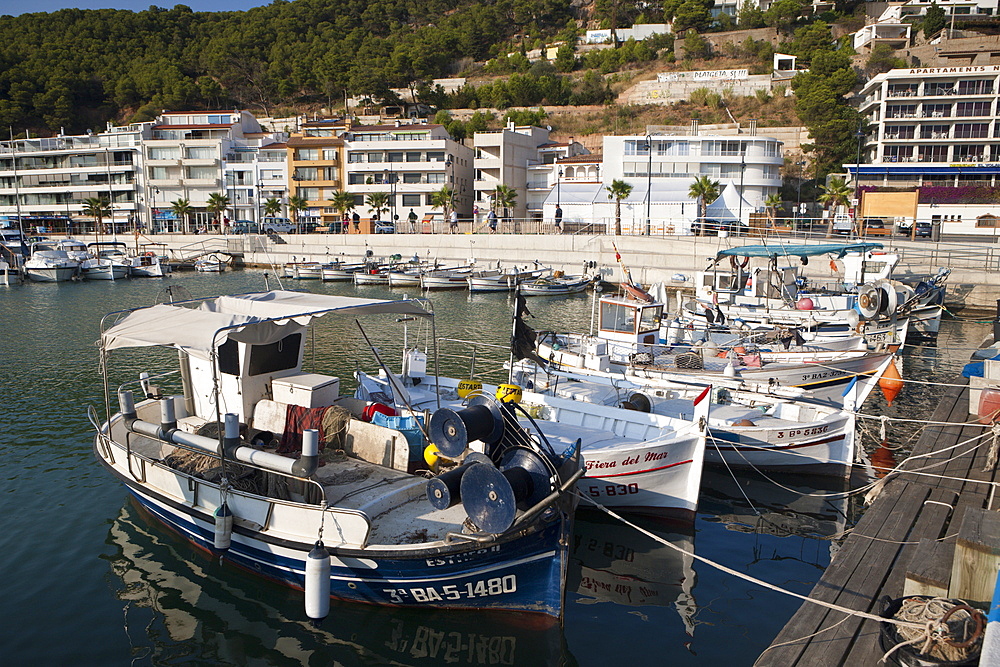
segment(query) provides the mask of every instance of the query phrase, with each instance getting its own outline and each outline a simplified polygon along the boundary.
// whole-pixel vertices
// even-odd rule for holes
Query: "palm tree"
[[[621,235],[621,201],[628,198],[634,187],[621,180],[615,179],[610,186],[606,186],[609,200],[613,200],[616,204],[615,213],[615,235]]]
[[[506,218],[510,216],[510,211],[516,204],[518,193],[513,187],[502,184],[496,186],[496,188],[493,194],[493,202],[495,206],[500,206],[503,211],[503,217]]]
[[[206,208],[208,212],[215,216],[215,222],[218,226],[220,222],[220,215],[230,206],[230,198],[226,195],[217,193],[213,193],[209,195]]]
[[[447,222],[453,198],[453,191],[447,184],[438,191],[431,193],[430,200],[432,208],[441,208],[443,212],[443,218]]]
[[[782,204],[782,200],[780,194],[776,193],[772,193],[766,197],[764,202],[767,212],[767,216],[770,223],[774,224],[777,210]]]
[[[690,197],[699,201],[699,218],[702,224],[697,227],[699,235],[707,213],[707,206],[718,198],[720,194],[720,185],[719,181],[713,181],[707,176],[699,176],[691,185],[688,193]]]
[[[103,216],[111,214],[111,206],[109,200],[102,196],[87,198],[84,202],[82,210],[84,214],[94,217],[96,220],[96,226],[95,233],[100,234],[102,230],[102,226]]]
[[[340,214],[341,221],[347,212],[355,208],[355,202],[354,195],[349,192],[339,190],[334,192],[330,201],[334,209]],[[347,224],[343,223],[342,231],[346,234],[347,228]]]
[[[844,179],[837,177],[832,177],[828,184],[820,186],[822,191],[818,197],[818,201],[828,208],[833,208],[833,215],[828,216],[827,237],[832,237],[836,211],[839,207],[848,203],[851,194],[851,190]]]
[[[308,208],[308,201],[303,197],[299,195],[292,195],[288,197],[287,207],[292,216],[293,221],[298,228],[298,221],[299,212],[307,208]]]
[[[268,199],[264,203],[263,208],[265,216],[272,217],[277,216],[281,211],[281,203],[279,199],[273,197]]]
[[[190,233],[188,219],[193,209],[188,199],[181,198],[171,202],[171,211],[181,220],[184,233]]]
[[[390,211],[389,202],[389,194],[384,192],[370,192],[366,198],[366,204],[375,214],[376,212],[381,220],[381,213]]]

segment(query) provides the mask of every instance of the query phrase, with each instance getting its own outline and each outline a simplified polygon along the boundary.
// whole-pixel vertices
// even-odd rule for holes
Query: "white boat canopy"
[[[370,314],[393,314],[429,317],[434,315],[414,300],[392,301],[285,291],[274,291],[238,296],[223,296],[202,302],[198,308],[161,304],[129,312],[102,334],[101,345],[105,352],[121,348],[157,346],[173,347],[206,359],[214,348],[229,338],[250,344],[267,344],[280,340],[312,319],[333,312],[355,315]]]

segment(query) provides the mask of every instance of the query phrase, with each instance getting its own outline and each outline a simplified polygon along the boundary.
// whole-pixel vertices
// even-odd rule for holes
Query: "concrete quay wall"
[[[591,235],[411,234],[361,235],[284,235],[285,243],[276,243],[258,236],[197,236],[159,235],[149,238],[176,250],[175,255],[189,255],[198,247],[215,250],[227,247],[242,254],[247,266],[278,267],[288,261],[357,261],[370,249],[376,258],[398,254],[405,258],[437,259],[446,264],[460,264],[474,258],[481,265],[530,265],[535,262],[569,273],[582,273],[586,263],[593,262],[604,281],[620,283],[623,275],[615,259],[615,244],[635,280],[645,284],[663,282],[671,288],[693,290],[695,272],[702,270],[720,249],[763,242],[758,238],[732,238],[677,236],[660,237]],[[887,251],[901,251],[903,258],[895,274],[933,274],[941,267],[951,267],[946,305],[949,311],[973,316],[994,315],[1000,294],[1000,245],[987,242],[957,243],[879,239]],[[806,276],[827,281],[835,276],[826,257],[817,257],[804,267]],[[804,243],[799,239],[764,239],[768,243]]]

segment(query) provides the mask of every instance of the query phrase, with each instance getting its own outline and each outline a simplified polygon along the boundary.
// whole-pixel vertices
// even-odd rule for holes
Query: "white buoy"
[[[729,361],[725,367],[722,374],[726,377],[733,378],[737,376],[737,372],[734,365],[732,361]]]
[[[229,508],[227,503],[223,502],[214,513],[215,526],[214,539],[214,548],[223,551],[230,549],[233,521],[233,515]]]
[[[316,621],[324,619],[329,614],[330,600],[330,555],[321,540],[317,540],[315,547],[307,554],[305,569],[305,610],[308,617]]]

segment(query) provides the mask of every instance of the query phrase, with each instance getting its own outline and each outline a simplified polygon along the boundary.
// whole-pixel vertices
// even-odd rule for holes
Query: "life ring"
[[[631,296],[638,300],[648,303],[652,303],[654,300],[650,294],[640,287],[627,282],[622,285],[624,290]]]
[[[148,257],[154,257],[156,253],[149,251],[143,253],[143,256]]]
[[[734,255],[730,255],[730,264],[733,269],[746,268],[749,263],[750,258],[751,257],[747,256],[743,258],[742,262]]]

